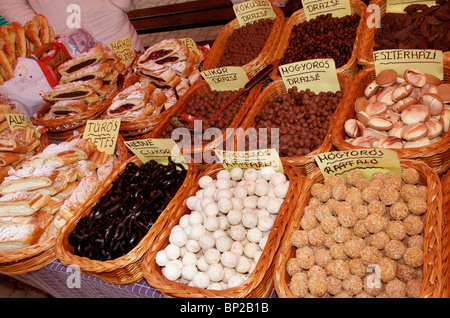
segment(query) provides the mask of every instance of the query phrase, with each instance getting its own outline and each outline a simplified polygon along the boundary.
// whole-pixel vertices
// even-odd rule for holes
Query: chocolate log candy
[[[127,254],[140,242],[176,193],[186,177],[186,171],[184,166],[174,163],[169,156],[169,165],[159,164],[153,160],[139,166],[134,163],[128,163],[124,170],[113,183],[111,189],[99,199],[89,214],[80,219],[75,228],[69,235],[68,241],[74,248],[74,254],[101,261],[112,260]]]

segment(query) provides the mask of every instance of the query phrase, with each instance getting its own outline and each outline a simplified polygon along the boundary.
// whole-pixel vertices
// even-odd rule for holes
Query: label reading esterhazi
[[[241,27],[246,25],[262,19],[276,19],[276,14],[272,7],[270,1],[264,0],[249,0],[251,1],[246,1],[232,6],[239,24]]]
[[[313,59],[315,60],[310,60],[281,65],[278,68],[281,76],[285,85],[286,89],[297,87],[298,91],[309,89],[317,94],[321,92],[326,92],[330,91],[334,93],[340,90],[340,87],[336,71],[335,63],[333,59]]]
[[[210,86],[211,90],[218,91],[231,91],[238,90],[244,87],[249,80],[247,75],[245,71],[242,67],[232,66],[227,66],[229,67],[224,67],[213,69],[203,71],[200,73],[205,80]]]
[[[376,172],[382,172],[388,174],[396,173],[395,174],[403,175],[397,152],[393,150],[372,148],[370,149],[355,149],[344,151],[335,151],[319,154],[315,156],[315,160],[325,178],[331,175],[336,175],[345,177],[348,173],[355,170],[359,170],[365,178],[369,179],[372,174]]]
[[[442,51],[429,49],[391,49],[387,50],[373,51],[374,65],[376,74],[386,69],[394,69],[399,74],[403,74],[406,69],[413,68],[417,69],[425,73],[433,75],[442,80],[444,75],[443,64],[443,56]]]
[[[160,164],[167,165],[169,162],[169,156],[173,162],[181,164],[187,168],[184,158],[174,140],[170,139],[154,139],[145,139],[133,140],[125,141],[126,146],[144,163],[153,160]]]
[[[302,4],[304,13],[307,21],[311,20],[319,15],[330,14],[334,17],[341,17],[351,15],[351,8],[349,0],[302,0]]]
[[[405,13],[404,10],[407,6],[411,5],[420,4],[420,5],[424,4],[428,6],[432,6],[436,5],[436,1],[434,0],[386,0],[386,13]]]
[[[276,171],[283,172],[283,167],[280,158],[276,149],[273,148],[269,149],[264,149],[244,151],[227,151],[220,149],[215,149],[215,153],[219,159],[226,170],[231,171],[233,168],[238,167],[244,170],[251,168],[258,170],[268,166],[272,167]]]

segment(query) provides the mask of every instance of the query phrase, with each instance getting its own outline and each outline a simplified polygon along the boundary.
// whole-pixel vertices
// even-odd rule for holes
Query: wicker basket
[[[186,105],[198,94],[211,92],[211,89],[208,83],[204,80],[198,80],[191,88],[176,104],[170,108],[169,112],[159,125],[154,129],[149,138],[158,138],[161,136],[161,132],[166,128],[171,125],[169,121],[169,116],[175,114],[190,113]],[[240,126],[244,118],[258,96],[262,89],[263,85],[261,81],[250,90],[246,99],[239,112],[235,115],[233,120],[228,128],[236,129]],[[211,162],[210,158],[204,158],[204,154],[208,153],[219,145],[221,144],[225,146],[225,141],[231,136],[226,136],[222,135],[209,143],[201,145],[192,145],[191,150],[182,149],[183,153],[192,157],[193,160],[197,158],[196,154],[202,154],[203,163],[197,162],[199,164],[205,164],[205,162]]]
[[[364,89],[369,83],[375,79],[375,74],[374,65],[366,67],[355,76],[352,80],[351,91],[339,113],[338,117],[334,123],[334,130],[331,136],[333,146],[340,150],[344,150],[362,148],[353,145],[345,141],[346,137],[344,129],[344,124],[347,119],[355,118],[354,102],[358,97],[363,96]],[[450,167],[450,134],[448,133],[441,140],[430,145],[418,148],[395,149],[398,153],[399,157],[406,159],[416,159],[424,162],[437,171],[438,175],[445,173]],[[450,69],[444,66],[444,82],[449,82],[450,78]]]
[[[116,87],[103,101],[89,108],[85,111],[75,115],[53,119],[45,120],[44,116],[53,104],[49,102],[46,103],[30,118],[35,126],[43,126],[46,128],[50,138],[57,140],[64,140],[72,136],[74,131],[83,132],[86,124],[87,120],[91,120],[98,119],[105,109],[110,105],[111,101],[117,93]]]
[[[219,171],[223,169],[222,165],[218,163],[210,166],[202,174],[198,176],[194,183],[191,183],[189,189],[185,194],[178,209],[173,211],[172,220],[156,239],[152,247],[145,256],[142,266],[143,276],[151,286],[159,290],[166,297],[177,298],[255,298],[268,297],[273,288],[273,258],[275,254],[286,227],[291,218],[292,213],[295,211],[303,182],[303,178],[298,169],[287,162],[283,160],[283,166],[284,172],[288,178],[290,187],[273,226],[262,254],[255,268],[245,281],[239,286],[222,290],[209,290],[191,286],[169,280],[162,275],[161,268],[156,264],[155,259],[157,252],[163,249],[168,243],[169,236],[172,229],[179,221],[182,216],[190,211],[186,206],[186,199],[190,196],[195,194],[199,190],[198,181],[201,176],[207,175],[214,178]]]
[[[361,0],[349,0],[351,7],[351,13],[360,15],[360,21],[356,32],[356,36],[351,56],[347,63],[341,67],[337,68],[337,72],[345,74],[351,77],[355,75],[358,71],[357,62],[357,55],[359,43],[364,23],[365,25],[365,14],[367,6]],[[306,21],[306,17],[304,13],[304,9],[300,9],[295,12],[287,19],[283,29],[282,35],[279,41],[274,59],[282,59],[288,46],[293,27]],[[278,69],[269,74],[273,80],[274,80],[280,77]]]
[[[358,50],[357,57],[358,63],[364,67],[368,65],[372,65],[374,62],[373,58],[373,54],[375,42],[375,36],[377,28],[371,28],[370,29],[366,22],[363,27],[360,39],[360,44]],[[386,15],[386,0],[371,0],[368,5],[378,5],[380,8],[380,20]],[[370,16],[371,12],[365,12],[365,21]],[[450,52],[444,52],[444,60],[446,55],[450,54]]]
[[[350,77],[341,73],[337,74],[341,90],[344,94],[335,111],[330,121],[327,133],[325,138],[320,146],[305,156],[293,157],[284,157],[288,162],[298,167],[301,171],[303,176],[305,176],[310,172],[317,167],[315,160],[317,154],[330,151],[332,147],[331,140],[331,135],[333,131],[335,119],[338,115],[345,102],[346,92],[350,90]],[[283,81],[279,79],[270,83],[261,93],[250,109],[247,115],[240,126],[244,131],[247,129],[255,126],[255,117],[260,114],[263,107],[267,104],[269,99],[274,96],[282,96],[288,93]],[[235,144],[241,145],[245,140],[242,132],[236,135]]]
[[[93,200],[93,204],[84,206],[79,212],[77,216],[65,224],[57,237],[55,246],[57,258],[64,264],[78,265],[81,272],[91,275],[111,284],[131,284],[142,280],[142,273],[141,268],[143,256],[152,245],[157,237],[167,226],[172,217],[172,210],[177,211],[183,194],[189,190],[189,186],[197,176],[197,169],[195,165],[190,165],[185,179],[175,195],[144,237],[135,248],[125,255],[113,260],[105,261],[92,260],[85,257],[81,257],[73,254],[73,247],[68,242],[68,236],[75,228],[79,220],[90,213],[96,201],[107,193],[116,179],[124,170],[127,164],[132,162],[139,166],[143,164],[135,155],[121,164],[105,183],[101,189],[95,193]]]
[[[45,64],[49,65],[54,71],[56,71],[60,65],[71,58],[66,52],[57,45],[54,43],[45,43],[34,51],[32,54],[36,56],[39,60],[43,60]],[[46,53],[51,50],[56,50],[56,54],[52,57],[48,59],[46,59],[42,56]]]
[[[275,50],[281,37],[283,28],[285,21],[285,17],[283,11],[278,7],[272,6],[276,15],[272,28],[265,45],[257,57],[245,65],[242,66],[246,73],[251,75],[255,75],[266,66],[271,63],[274,59]],[[207,70],[216,68],[225,50],[229,38],[235,30],[240,28],[239,22],[236,18],[223,27],[216,38],[212,46],[210,51],[203,62],[202,70]]]
[[[403,169],[410,167],[416,169],[420,175],[420,184],[428,186],[428,195],[427,193],[428,206],[425,218],[424,239],[424,247],[423,280],[419,297],[441,297],[443,281],[442,272],[442,198],[441,184],[438,176],[431,168],[421,162],[413,160],[401,160],[400,163]],[[274,285],[278,297],[283,298],[295,298],[288,286],[290,278],[286,270],[286,263],[291,257],[295,257],[295,252],[296,248],[291,244],[291,233],[300,228],[300,224],[304,208],[307,206],[311,197],[310,190],[313,184],[318,183],[323,183],[323,176],[319,168],[317,168],[305,178],[301,198],[299,202],[298,208],[293,216],[285,233],[275,260]]]
[[[443,219],[442,242],[442,251],[443,273],[443,285],[442,298],[450,298],[450,172],[448,172],[441,178],[443,197]]]
[[[57,234],[61,231],[59,231],[48,238],[28,247],[4,252],[0,252],[0,273],[8,275],[14,275],[21,274],[38,270],[50,263],[56,260],[55,246]],[[119,139],[116,148],[116,154],[117,158],[116,167],[128,158],[128,149],[125,144],[122,137],[119,136]],[[85,203],[86,205],[93,204],[92,198]]]

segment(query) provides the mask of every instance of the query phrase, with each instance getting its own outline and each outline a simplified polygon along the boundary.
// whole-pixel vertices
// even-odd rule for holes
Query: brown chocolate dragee
[[[311,59],[324,58],[333,58],[337,68],[341,67],[349,61],[352,53],[360,17],[356,14],[351,15],[340,18],[333,17],[329,14],[327,15],[320,15],[315,18],[296,25],[292,28],[291,34],[288,45],[281,60],[282,65]]]

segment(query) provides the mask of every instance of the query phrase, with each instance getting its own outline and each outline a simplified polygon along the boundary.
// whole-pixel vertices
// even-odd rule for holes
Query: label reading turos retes
[[[119,117],[114,119],[102,120],[88,120],[83,134],[83,138],[95,143],[99,151],[107,152],[105,153],[110,154],[114,154],[119,132],[121,120]]]

